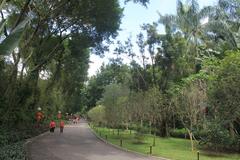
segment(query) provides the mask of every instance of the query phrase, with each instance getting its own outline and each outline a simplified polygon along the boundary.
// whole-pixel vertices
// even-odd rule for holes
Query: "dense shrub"
[[[24,147],[24,142],[22,141],[15,143],[1,147],[0,154],[0,160],[26,160],[25,152]]]
[[[26,159],[25,155],[24,144],[25,139],[30,138],[34,136],[38,135],[47,130],[46,124],[42,124],[42,126],[38,128],[35,127],[37,126],[31,125],[27,125],[20,129],[12,128],[0,127],[0,160],[24,160]]]
[[[186,129],[182,128],[183,129],[175,129],[170,131],[170,136],[172,137],[181,138],[185,138],[189,139],[189,137],[188,133]],[[205,139],[206,135],[207,135],[206,131],[202,130],[195,130],[197,131],[193,131],[193,133],[194,137],[198,140]]]
[[[136,141],[133,143],[143,144],[145,139],[145,134],[148,134],[149,132],[149,128],[144,126],[137,125],[136,128],[136,130],[135,137],[134,137]]]
[[[105,107],[100,105],[98,106],[97,106],[88,111],[88,114],[87,115],[90,121],[94,123],[96,125],[101,126],[105,124],[106,124],[105,115]]]
[[[171,137],[182,138],[187,138],[188,137],[188,133],[187,133],[186,129],[182,128],[183,129],[175,129],[170,131],[170,135]]]
[[[201,144],[208,149],[212,149],[216,151],[238,151],[240,142],[239,144],[240,137],[236,136],[237,137],[231,137],[228,130],[226,130],[226,128],[218,123],[211,122],[213,123],[209,123],[208,128],[206,131],[206,135],[204,139],[201,139]]]
[[[145,139],[145,134],[144,134],[140,132],[136,132],[134,137],[135,139],[134,143],[139,144],[143,144]]]

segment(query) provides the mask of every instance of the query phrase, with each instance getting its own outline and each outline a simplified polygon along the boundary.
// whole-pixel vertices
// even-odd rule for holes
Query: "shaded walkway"
[[[28,152],[31,160],[154,160],[154,158],[147,157],[123,151],[106,144],[98,139],[96,137],[91,131],[88,126],[84,121],[79,124],[75,125],[69,125],[65,127],[63,134],[59,134],[59,129],[55,129],[55,133],[52,134],[48,133],[43,136],[36,138],[32,142],[28,144]]]

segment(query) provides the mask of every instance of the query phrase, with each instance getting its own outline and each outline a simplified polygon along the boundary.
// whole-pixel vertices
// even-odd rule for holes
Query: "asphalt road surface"
[[[91,131],[87,123],[83,121],[78,124],[71,125],[67,125],[64,129],[64,133],[62,134],[59,133],[59,128],[55,129],[55,133],[47,133],[39,137],[32,140],[32,142],[27,144],[28,153],[30,160],[155,160],[155,158],[150,157],[124,151],[116,148],[99,140]]]

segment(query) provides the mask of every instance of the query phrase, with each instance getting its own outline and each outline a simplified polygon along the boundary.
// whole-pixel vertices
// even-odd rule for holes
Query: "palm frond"
[[[219,38],[220,38],[227,42],[232,48],[233,49],[237,49],[238,47],[235,37],[233,33],[230,29],[230,28],[229,24],[224,21],[216,20],[218,21],[212,21],[207,24],[206,29],[207,27],[209,31],[210,30],[215,33],[218,37]]]
[[[164,16],[160,14],[159,13],[159,18],[158,22],[164,25],[173,25],[175,23],[176,19],[177,18],[173,15],[164,15]]]
[[[212,15],[214,15],[215,11],[215,7],[211,6],[206,6],[208,7],[205,7],[199,11],[198,15],[199,19],[202,19],[208,17]]]
[[[181,0],[177,0],[177,15],[180,16],[184,15],[185,13],[184,5],[183,4]]]
[[[200,9],[199,4],[197,1],[198,0],[188,0],[187,3],[188,1],[187,5],[188,4],[190,9],[189,9],[192,13],[193,14],[197,14],[198,13]]]

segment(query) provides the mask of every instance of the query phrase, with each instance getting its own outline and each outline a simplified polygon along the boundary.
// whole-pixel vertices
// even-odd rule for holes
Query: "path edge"
[[[106,144],[107,144],[117,149],[127,152],[142,156],[146,157],[155,158],[161,160],[172,160],[170,159],[169,159],[161,157],[150,155],[145,154],[131,150],[130,150],[126,148],[124,148],[109,142],[103,138],[98,135],[90,126],[88,122],[88,127],[95,136],[100,140]]]
[[[43,136],[47,135],[49,131],[45,131],[47,132],[44,132],[36,136],[26,139],[24,144],[24,148],[26,155],[25,153],[26,157],[26,160],[32,160],[29,147],[31,147],[29,145],[35,140]]]

